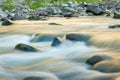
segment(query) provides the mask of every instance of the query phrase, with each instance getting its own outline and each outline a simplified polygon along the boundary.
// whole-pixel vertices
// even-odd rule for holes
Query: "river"
[[[119,43],[120,37],[118,37],[119,33],[119,29],[115,30],[109,30],[107,29],[108,25],[114,24],[118,24],[120,21],[118,20],[114,20],[110,18],[98,17],[82,17],[80,18],[67,19],[61,18],[54,18],[50,19],[47,21],[13,21],[14,24],[10,26],[1,26],[0,31],[0,80],[23,80],[23,78],[31,76],[37,76],[42,78],[42,80],[114,80],[119,78],[120,73],[106,73],[95,70],[90,70],[91,66],[88,64],[86,64],[86,61],[90,55],[97,54],[103,51],[104,55],[109,53],[105,53],[110,51],[113,52],[113,53],[109,54],[114,58],[114,57],[119,54],[115,54],[113,57],[114,50],[110,50],[117,47],[115,46],[119,46]],[[34,34],[49,35],[47,34],[51,35],[56,34],[63,35],[63,41],[61,45],[57,47],[51,47],[52,40],[51,42],[51,40],[32,43],[30,41],[33,37]],[[90,34],[91,38],[88,42],[92,44],[87,46],[86,42],[78,41],[74,41],[66,40],[64,36],[68,33],[86,34]],[[35,52],[25,52],[17,50],[14,49],[17,44],[19,44],[20,43],[24,43],[32,46],[36,48],[41,51]],[[62,24],[62,26],[58,25],[59,26],[53,25],[49,25],[47,24],[51,22],[54,22]],[[117,45],[114,45],[114,48],[112,42],[116,42]],[[110,35],[116,35],[111,38]],[[118,56],[117,59],[120,59]],[[105,42],[108,41],[108,43]],[[115,37],[114,39],[112,38]],[[117,40],[118,42],[115,41]]]

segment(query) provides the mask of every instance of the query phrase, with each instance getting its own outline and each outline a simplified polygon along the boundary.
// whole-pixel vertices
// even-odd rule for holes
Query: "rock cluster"
[[[44,8],[42,7],[40,7],[34,10],[30,9],[27,5],[17,4],[15,9],[8,11],[2,11],[4,10],[0,9],[0,18],[7,18],[13,20],[27,20],[25,19],[30,20],[46,20],[48,16],[49,18],[50,16],[65,17],[71,17],[86,16],[92,16],[105,15],[110,16],[111,13],[114,14],[113,18],[118,19],[120,18],[120,3],[117,1],[108,1],[110,2],[105,2],[93,3],[89,3],[83,2],[79,3],[75,2],[67,2],[60,5],[56,4],[52,4]]]

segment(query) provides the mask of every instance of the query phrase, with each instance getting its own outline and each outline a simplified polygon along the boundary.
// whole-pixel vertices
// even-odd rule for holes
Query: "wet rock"
[[[93,65],[101,61],[108,59],[110,59],[110,57],[105,55],[95,55],[87,59],[86,63],[91,64],[89,65]]]
[[[18,43],[15,47],[16,50],[26,51],[31,52],[36,52],[38,50],[33,47],[26,44],[20,43],[19,45]]]
[[[43,80],[43,78],[37,77],[27,77],[22,80]]]
[[[103,15],[104,13],[104,12],[99,6],[95,5],[86,5],[87,10],[85,11],[87,12],[91,12],[95,15]]]
[[[110,73],[120,72],[120,67],[119,60],[104,60],[106,61],[102,61],[96,64],[92,67],[93,70],[97,70],[101,72]]]
[[[62,24],[51,22],[53,23],[49,23],[49,25],[60,25]]]
[[[88,59],[86,63],[91,64],[89,65],[93,65],[97,63],[98,62],[102,61],[104,59],[100,56],[96,55],[97,56],[93,56]]]
[[[12,23],[7,19],[3,19],[5,20],[2,22],[2,25],[7,26],[14,24]]]
[[[31,39],[30,42],[36,42],[47,41],[51,41],[55,38],[53,37],[63,37],[63,35],[55,34],[47,34],[43,35],[39,34],[35,34]]]
[[[74,41],[85,41],[85,42],[91,37],[89,35],[81,34],[67,34],[66,37],[66,39]]]
[[[120,19],[120,12],[115,11],[114,14],[113,18],[116,19]]]
[[[120,28],[120,25],[110,25],[108,28],[116,29],[114,28]]]
[[[55,47],[53,46],[57,46],[61,44],[62,43],[59,39],[55,37],[51,45],[51,46]]]

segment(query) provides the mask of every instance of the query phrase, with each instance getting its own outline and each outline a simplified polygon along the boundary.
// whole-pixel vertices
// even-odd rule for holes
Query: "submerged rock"
[[[103,60],[104,59],[100,56],[96,55],[91,57],[87,60],[86,64],[87,63],[91,65],[93,65]]]
[[[102,61],[96,64],[92,67],[93,70],[97,70],[101,72],[110,73],[120,72],[120,65],[119,60],[104,60],[106,61]]]
[[[30,41],[30,42],[34,42],[47,41],[51,41],[55,38],[53,37],[63,37],[63,35],[55,34],[42,34],[44,35],[40,34],[35,34]]]
[[[4,19],[3,23],[1,24],[4,26],[8,26],[14,24],[12,23],[7,19]]]
[[[86,63],[91,64],[89,65],[93,65],[99,62],[110,58],[109,56],[103,55],[95,55],[87,59]]]
[[[36,52],[38,50],[33,47],[26,44],[20,43],[21,44],[17,44],[15,47],[15,49],[23,51],[34,52]]]
[[[66,39],[74,41],[85,41],[85,42],[91,37],[89,35],[79,34],[67,34],[66,37]]]
[[[57,46],[61,44],[62,43],[59,39],[55,37],[51,45],[51,46],[55,47],[53,46]]]
[[[120,28],[120,25],[111,25],[107,28],[111,28],[115,29],[116,28]]]
[[[51,22],[53,23],[49,23],[49,25],[60,25],[62,24]]]
[[[43,78],[37,77],[27,77],[22,80],[43,80]]]

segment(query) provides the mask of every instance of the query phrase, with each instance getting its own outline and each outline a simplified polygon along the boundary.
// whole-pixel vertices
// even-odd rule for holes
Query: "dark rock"
[[[116,29],[114,28],[120,28],[120,25],[110,25],[108,28]]]
[[[22,80],[43,80],[43,78],[37,77],[27,77]]]
[[[86,63],[91,64],[89,65],[93,65],[97,63],[105,60],[109,60],[113,58],[107,55],[95,55],[87,59]]]
[[[35,34],[31,39],[30,42],[36,42],[47,41],[51,41],[55,38],[53,37],[63,37],[63,35],[55,34],[47,34],[43,35],[39,34]]]
[[[19,43],[21,44],[17,44],[15,47],[15,49],[23,51],[34,52],[36,52],[38,50],[33,47],[26,44]]]
[[[95,5],[87,5],[86,8],[87,8],[86,12],[91,12],[95,15],[103,15],[104,13],[104,12],[99,6]]]
[[[61,44],[62,43],[59,39],[55,37],[51,45],[52,46],[57,46]]]
[[[115,11],[114,14],[113,18],[116,19],[120,19],[120,12]]]
[[[62,25],[57,23],[56,23],[52,22],[54,23],[49,23],[49,25]]]
[[[89,35],[79,34],[67,34],[66,37],[66,39],[74,41],[86,41],[84,42],[89,41],[87,40],[91,37]]]
[[[14,24],[12,23],[7,19],[4,19],[3,23],[2,24],[2,25],[7,26]]]
[[[93,65],[99,62],[104,60],[104,58],[102,56],[96,55],[94,56],[93,56],[89,58],[87,58],[89,59],[85,62],[91,65]]]

